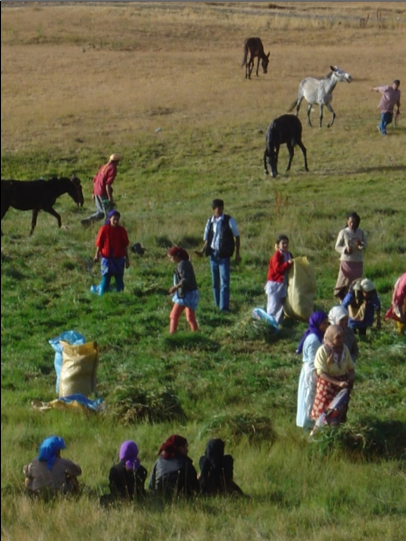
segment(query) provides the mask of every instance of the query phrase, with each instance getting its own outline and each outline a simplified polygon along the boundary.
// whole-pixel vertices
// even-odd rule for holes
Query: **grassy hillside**
[[[2,539],[13,541],[56,538],[89,540],[218,539],[401,540],[406,521],[405,478],[406,417],[405,412],[405,336],[399,337],[391,320],[362,340],[347,425],[336,432],[324,431],[314,443],[295,424],[297,383],[302,362],[294,352],[306,324],[287,320],[278,336],[251,317],[252,308],[263,305],[267,266],[278,232],[289,234],[292,253],[309,257],[318,276],[315,308],[329,310],[334,304],[332,293],[340,264],[333,245],[349,211],[358,211],[370,245],[365,255],[365,275],[376,283],[385,313],[390,304],[394,282],[406,267],[405,120],[385,138],[377,132],[379,96],[369,88],[403,78],[406,10],[403,3],[91,4],[2,4],[1,32],[2,178],[30,179],[75,173],[83,180],[85,207],[77,210],[68,196],[62,196],[55,205],[64,222],[59,231],[54,218],[41,212],[34,235],[28,238],[31,213],[9,210],[2,224]],[[187,436],[195,466],[210,436],[223,437],[235,459],[235,479],[250,497],[238,500],[217,499],[164,506],[150,498],[140,509],[127,506],[107,512],[98,506],[98,497],[107,491],[108,473],[123,439],[134,439],[141,449],[141,461],[150,472],[160,444],[173,432]],[[208,261],[192,257],[201,294],[197,317],[202,332],[191,335],[183,318],[177,336],[168,334],[172,269],[165,252],[175,242],[191,251],[200,248],[212,198],[221,196],[241,229],[242,262],[231,269],[231,315],[223,315],[214,310]],[[141,242],[147,249],[144,257],[132,256],[123,294],[97,298],[88,289],[99,280],[87,272],[97,229],[81,229],[80,220],[92,212],[92,176],[113,151],[123,155],[115,185],[115,197],[131,242]],[[335,124],[328,130],[326,110],[323,129],[307,127],[304,103],[300,112],[310,171],[305,173],[300,149],[296,154],[289,175],[284,172],[289,155],[281,148],[278,180],[264,176],[262,162],[266,129],[273,118],[285,113],[296,96],[299,82],[306,75],[324,76],[332,64],[352,74],[352,84],[338,84],[334,92]],[[54,353],[47,340],[73,328],[99,344],[98,394],[107,402],[105,413],[86,416],[66,411],[40,413],[31,409],[31,400],[49,401],[55,398]],[[68,442],[64,455],[82,465],[84,492],[78,501],[32,502],[24,495],[22,467],[36,455],[40,441],[55,432]],[[267,74],[246,81],[241,65],[243,40],[251,35],[260,36],[271,59]],[[317,126],[317,107],[311,117]],[[369,16],[366,28],[359,21]]]

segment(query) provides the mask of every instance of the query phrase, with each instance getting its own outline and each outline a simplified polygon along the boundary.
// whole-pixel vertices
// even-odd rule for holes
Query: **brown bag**
[[[96,375],[99,357],[99,352],[97,342],[90,342],[79,345],[72,345],[67,342],[61,341],[63,348],[62,356],[63,360],[60,378],[59,397],[80,393],[87,397],[96,390]]]

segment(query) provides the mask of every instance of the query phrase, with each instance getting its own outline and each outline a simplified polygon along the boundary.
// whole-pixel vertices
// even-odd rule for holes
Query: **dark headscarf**
[[[130,470],[136,470],[140,467],[140,462],[138,459],[138,447],[134,441],[124,441],[121,446],[119,453],[119,457],[120,461],[124,460],[126,468]]]
[[[319,328],[322,322],[328,319],[328,315],[323,311],[316,311],[310,316],[309,321],[309,327],[304,333],[298,346],[296,353],[298,354],[302,353],[303,349],[303,345],[307,337],[311,334],[315,334],[321,344],[323,341],[323,335],[324,335],[323,331]]]
[[[110,224],[110,220],[112,216],[116,215],[120,218],[121,216],[118,210],[114,209],[109,212],[106,222],[105,220],[105,225],[109,225]]]
[[[62,437],[52,436],[45,439],[41,444],[39,449],[39,453],[38,460],[42,462],[46,462],[47,469],[52,471],[56,458],[57,452],[61,450],[67,448]]]
[[[222,459],[224,455],[225,442],[218,438],[209,440],[207,444],[205,451],[205,456],[213,467],[215,467],[221,464]]]
[[[188,443],[186,439],[181,436],[177,435],[173,435],[167,439],[161,446],[158,452],[158,455],[162,455],[164,459],[173,458],[180,454],[179,449],[184,446]]]
[[[168,250],[168,255],[172,256],[176,256],[180,258],[182,260],[189,260],[189,255],[187,251],[182,248],[178,246],[175,246]]]

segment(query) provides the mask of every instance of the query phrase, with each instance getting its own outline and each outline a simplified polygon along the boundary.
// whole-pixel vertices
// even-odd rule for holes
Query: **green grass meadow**
[[[315,309],[329,310],[335,303],[332,293],[340,265],[334,246],[338,232],[345,224],[347,211],[357,211],[369,243],[365,256],[365,276],[374,281],[382,302],[382,316],[390,306],[394,283],[406,267],[406,122],[402,113],[397,128],[391,126],[385,139],[376,130],[379,97],[369,87],[405,79],[404,49],[406,16],[404,3],[305,3],[252,3],[48,4],[2,5],[2,179],[32,179],[77,174],[82,181],[85,203],[80,210],[66,194],[54,204],[63,221],[61,230],[52,216],[40,212],[34,234],[29,238],[31,213],[10,209],[2,221],[1,280],[1,453],[1,541],[48,541],[56,539],[88,541],[215,540],[402,541],[406,527],[406,340],[391,319],[362,337],[347,424],[334,431],[323,429],[313,441],[295,424],[297,387],[302,360],[294,352],[307,324],[286,319],[278,336],[265,323],[252,320],[252,308],[265,306],[264,284],[277,234],[287,233],[293,255],[306,255],[316,270]],[[115,463],[121,442],[131,438],[139,444],[141,462],[150,473],[160,445],[173,432],[188,437],[191,457],[196,467],[209,437],[222,437],[234,459],[235,480],[248,496],[162,503],[149,495],[145,503],[106,509],[99,506],[99,495],[108,492],[108,469]],[[93,256],[97,226],[83,230],[79,221],[93,212],[92,177],[113,151],[123,155],[114,187],[115,199],[132,244],[139,241],[147,249],[143,258],[132,253],[123,294],[91,295],[90,286],[100,281],[98,264],[88,273],[89,258]],[[288,151],[281,147],[277,180],[264,176],[262,160],[266,129],[272,119],[286,112],[304,75],[325,75],[331,63],[347,70],[354,78],[351,84],[339,84],[334,91],[335,124],[328,130],[329,113],[325,110],[323,128],[306,126],[304,102],[300,112],[310,171],[305,173],[300,149],[296,151],[290,173],[285,173]],[[100,347],[97,392],[106,401],[105,411],[97,414],[53,410],[39,413],[30,406],[33,400],[48,402],[55,398],[54,352],[47,340],[73,328]],[[213,303],[209,262],[192,254],[203,245],[203,231],[215,196],[225,199],[225,211],[236,218],[241,232],[241,264],[231,264],[231,314],[219,314]],[[37,455],[40,442],[52,433],[64,437],[68,448],[62,454],[82,465],[82,494],[77,499],[34,502],[25,495],[22,467]],[[183,316],[176,335],[168,334],[173,268],[165,253],[175,242],[190,251],[201,295],[197,316],[200,332],[191,334]],[[250,35],[260,35],[270,56],[269,72],[246,82],[241,66],[242,43]],[[360,28],[359,18],[371,13],[367,28]],[[376,18],[376,9],[382,9],[383,19]],[[317,107],[311,119],[317,126]]]

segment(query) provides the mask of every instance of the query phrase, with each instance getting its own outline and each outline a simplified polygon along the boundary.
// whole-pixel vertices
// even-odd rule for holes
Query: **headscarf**
[[[329,311],[328,318],[331,325],[339,325],[339,322],[344,318],[349,316],[347,309],[340,305],[339,306],[335,306]]]
[[[207,444],[205,451],[205,456],[213,467],[215,467],[221,464],[221,461],[224,455],[225,442],[218,438],[209,440]]]
[[[56,459],[56,455],[59,450],[67,448],[63,438],[55,436],[52,436],[45,439],[41,444],[39,449],[39,453],[38,460],[42,462],[46,462],[47,469],[52,471]]]
[[[178,246],[175,246],[168,250],[168,255],[172,256],[176,256],[180,258],[181,260],[186,261],[184,260],[189,260],[189,255],[187,251],[182,248]]]
[[[105,220],[105,225],[109,225],[110,224],[110,220],[112,216],[116,215],[120,218],[121,216],[118,210],[114,209],[109,212],[106,222]]]
[[[165,459],[173,458],[181,453],[178,452],[180,448],[188,444],[187,440],[181,436],[177,435],[173,435],[167,439],[161,446],[158,452],[159,456],[162,452],[164,460]]]
[[[136,470],[140,467],[140,462],[137,457],[139,451],[137,446],[134,441],[124,441],[121,446],[119,453],[119,457],[120,461],[125,460],[125,465],[128,470]]]
[[[225,444],[223,440],[216,438],[208,441],[205,451],[205,456],[201,458],[200,462],[201,472],[201,484],[203,489],[206,489],[210,483],[210,478],[212,483],[217,480],[219,485],[217,488],[220,489],[221,485],[223,462]]]
[[[322,322],[328,319],[328,315],[323,311],[316,311],[310,316],[309,321],[309,327],[304,333],[298,346],[296,353],[298,354],[302,353],[303,349],[303,345],[307,337],[311,334],[315,334],[321,344],[323,340],[323,331],[319,328]]]
[[[327,329],[324,335],[324,343],[328,353],[329,353],[329,359],[334,362],[340,365],[343,359],[344,351],[344,344],[337,346],[332,343],[337,336],[345,334],[343,330],[339,325],[330,325]]]

